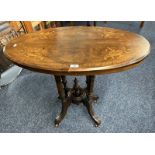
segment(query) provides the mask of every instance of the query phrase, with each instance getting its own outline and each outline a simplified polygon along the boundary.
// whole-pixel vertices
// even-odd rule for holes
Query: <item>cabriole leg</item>
[[[88,90],[91,86],[91,92],[89,92],[89,96],[91,96],[91,99],[96,103],[99,98],[98,96],[93,94],[93,86],[91,84],[91,78],[94,77],[95,80],[95,77],[94,76],[86,76],[86,82],[87,86],[86,91],[88,95]],[[94,81],[92,82],[94,83]],[[94,85],[95,84],[93,84],[93,85]]]
[[[62,76],[55,76],[55,82],[56,80],[57,89],[59,94],[60,100],[61,98],[62,106],[61,113],[56,117],[55,122],[55,126],[58,127],[60,123],[63,119],[65,116],[67,112],[67,110],[71,102],[70,99],[70,97],[66,98],[65,90],[63,84],[61,77]]]
[[[101,123],[101,122],[95,114],[93,108],[92,104],[93,104],[94,99],[93,98],[93,92],[94,82],[95,76],[88,76],[86,77],[87,81],[87,87],[86,96],[83,100],[83,102],[87,109],[89,114],[95,123],[95,125],[96,127],[100,125]]]
[[[66,76],[61,76],[61,79],[64,87],[65,93],[66,96],[67,94],[67,83]]]

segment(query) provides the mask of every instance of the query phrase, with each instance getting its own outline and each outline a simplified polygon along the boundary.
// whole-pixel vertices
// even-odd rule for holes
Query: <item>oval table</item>
[[[104,27],[94,27],[76,26],[74,27],[63,27],[55,28],[44,30],[37,32],[24,35],[18,38],[11,41],[6,47],[4,52],[5,56],[18,65],[32,70],[53,74],[55,77],[58,93],[62,103],[62,108],[60,114],[56,117],[55,121],[55,125],[58,126],[65,116],[67,112],[67,110],[71,103],[79,104],[82,103],[85,105],[90,115],[96,126],[100,125],[101,122],[95,114],[93,108],[93,103],[99,98],[93,94],[93,90],[95,75],[111,73],[118,72],[130,69],[140,64],[149,53],[150,51],[150,44],[144,37],[137,34],[122,30]],[[78,82],[77,78],[75,78],[73,87],[68,89],[67,84],[66,75],[75,75],[77,76],[82,75],[86,75],[86,88],[81,88]]]

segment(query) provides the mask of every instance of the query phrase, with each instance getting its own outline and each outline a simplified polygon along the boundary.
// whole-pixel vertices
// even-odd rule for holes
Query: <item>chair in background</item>
[[[26,33],[30,33],[36,31],[49,28],[53,27],[57,27],[64,26],[63,23],[64,22],[58,21],[20,21],[21,24],[23,28]]]
[[[42,21],[15,21],[11,22],[11,25],[15,28],[17,32],[20,32],[21,30],[25,32],[26,33],[30,33],[36,31],[36,30],[45,29],[46,25],[46,22]]]

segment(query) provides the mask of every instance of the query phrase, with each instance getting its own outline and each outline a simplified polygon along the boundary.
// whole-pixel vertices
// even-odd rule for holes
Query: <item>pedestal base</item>
[[[100,125],[101,123],[101,122],[95,114],[93,108],[92,104],[97,101],[98,97],[99,96],[94,96],[93,94],[94,78],[96,77],[92,76],[86,76],[86,81],[87,87],[85,88],[81,88],[78,83],[78,81],[75,77],[73,88],[68,88],[67,85],[67,81],[65,76],[55,76],[55,79],[58,91],[59,97],[61,100],[62,104],[62,108],[60,114],[56,117],[55,121],[55,125],[57,128],[65,116],[67,112],[67,110],[71,103],[73,103],[78,105],[81,103],[83,103],[86,107],[89,114],[94,122],[96,127]]]

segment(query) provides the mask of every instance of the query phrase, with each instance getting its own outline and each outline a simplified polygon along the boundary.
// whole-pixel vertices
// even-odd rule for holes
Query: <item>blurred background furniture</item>
[[[3,51],[5,49],[5,45],[12,39],[18,37],[19,35],[16,30],[12,27],[11,27],[9,22],[5,21],[1,21],[3,22],[0,22],[0,87],[8,84],[14,80],[20,73],[22,69],[22,68],[19,67],[15,65],[4,56]]]
[[[3,51],[5,48],[5,44],[6,46],[8,42],[14,38],[18,37],[26,33],[28,33],[42,29],[47,28],[49,23],[42,21],[33,21],[35,22],[27,21],[13,21],[9,22],[7,21],[3,21],[1,22],[0,23],[0,87],[3,86],[4,86],[10,83],[14,80],[15,80],[22,70],[22,68],[15,65],[4,56]]]
[[[21,31],[21,29],[26,33],[31,33],[31,32],[40,30],[45,29],[52,27],[56,27],[63,26],[63,21],[12,21],[10,24],[17,30],[15,31],[19,31],[17,32]]]
[[[144,21],[141,21],[139,27],[139,28],[143,28],[144,25]],[[96,21],[93,21],[93,26],[96,26],[97,25]],[[90,22],[87,22],[87,26],[91,26]],[[104,24],[107,24],[108,22],[109,21],[104,21]]]
[[[17,32],[21,32],[21,30],[25,32],[25,33],[29,33],[39,29],[43,29],[44,27],[44,22],[42,21],[13,21],[9,23],[11,24],[11,26],[15,28]]]
[[[141,21],[140,26],[141,29],[144,25],[144,21]]]

